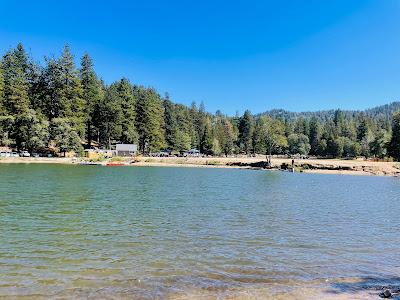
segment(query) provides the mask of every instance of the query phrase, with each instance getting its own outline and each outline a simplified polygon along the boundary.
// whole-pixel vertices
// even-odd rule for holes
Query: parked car
[[[166,150],[162,150],[164,151],[160,151],[159,154],[160,157],[169,157],[170,155],[170,151]]]
[[[50,158],[54,156],[52,153],[48,152],[41,152],[37,155],[40,155],[37,157],[50,157]]]
[[[40,154],[39,153],[35,153],[35,152],[30,155],[33,157],[40,157]]]
[[[21,151],[20,153],[20,157],[30,157],[31,156],[29,152],[27,151]]]
[[[10,157],[20,157],[20,155],[16,152],[11,152]]]
[[[149,156],[156,157],[168,157],[170,156],[170,152],[165,150],[162,151],[149,154],[151,155]]]
[[[200,157],[201,155],[200,151],[196,149],[192,149],[188,151],[183,154],[186,157],[190,156],[193,157]]]
[[[10,157],[11,153],[9,152],[0,152],[0,157]]]

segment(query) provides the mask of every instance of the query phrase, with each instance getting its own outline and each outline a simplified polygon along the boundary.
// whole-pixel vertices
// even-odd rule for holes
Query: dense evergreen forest
[[[396,111],[400,109],[399,102],[363,111],[343,111],[339,110],[299,113],[293,113],[282,110],[274,110],[253,116],[249,110],[241,116],[228,116],[219,111],[214,114],[207,113],[203,103],[198,106],[194,102],[190,107],[174,103],[168,95],[160,96],[155,89],[132,84],[126,77],[107,86],[96,74],[90,56],[86,53],[81,59],[80,66],[76,68],[70,48],[66,45],[58,58],[46,57],[43,65],[36,63],[27,54],[22,44],[18,44],[15,49],[7,50],[0,62],[0,146],[8,146],[37,153],[52,145],[61,152],[70,151],[81,152],[84,148],[99,147],[109,148],[116,143],[137,143],[141,152],[145,154],[167,149],[180,152],[195,148],[207,155],[257,154],[295,154],[331,157],[354,157],[359,156],[383,158],[389,156],[400,159],[400,116]]]

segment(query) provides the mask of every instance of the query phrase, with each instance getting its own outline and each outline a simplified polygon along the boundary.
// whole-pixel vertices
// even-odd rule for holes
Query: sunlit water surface
[[[130,299],[179,298],[231,298],[318,299],[324,297],[335,299],[375,297],[374,285],[382,284],[398,284],[400,275],[400,180],[395,178],[356,176],[298,174],[278,172],[228,169],[138,167],[115,167],[1,164],[0,169],[0,297],[57,298],[126,298]]]

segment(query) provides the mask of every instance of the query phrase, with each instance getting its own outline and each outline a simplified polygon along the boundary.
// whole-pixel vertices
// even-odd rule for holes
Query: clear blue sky
[[[382,104],[400,99],[400,0],[344,0],[222,1],[214,0],[190,1],[186,0],[176,1],[12,1],[0,0],[0,48],[3,52],[21,41],[37,60],[42,59],[44,55],[58,55],[64,43],[69,43],[78,61],[80,56],[86,51],[92,54],[98,74],[108,83],[125,76],[133,82],[154,87],[162,94],[168,91],[175,102],[189,104],[193,101],[204,101],[207,110],[213,112],[219,109],[229,114],[249,108],[254,114],[273,108],[282,108],[295,111],[314,110],[333,108],[360,109]]]

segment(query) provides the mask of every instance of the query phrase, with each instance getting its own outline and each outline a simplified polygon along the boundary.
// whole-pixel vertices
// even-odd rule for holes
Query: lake
[[[28,164],[0,164],[0,297],[58,298],[199,299],[230,298],[317,299],[324,297],[338,299],[373,296],[378,285],[400,283],[400,179],[387,177],[306,174],[235,169],[151,167],[116,167]]]

